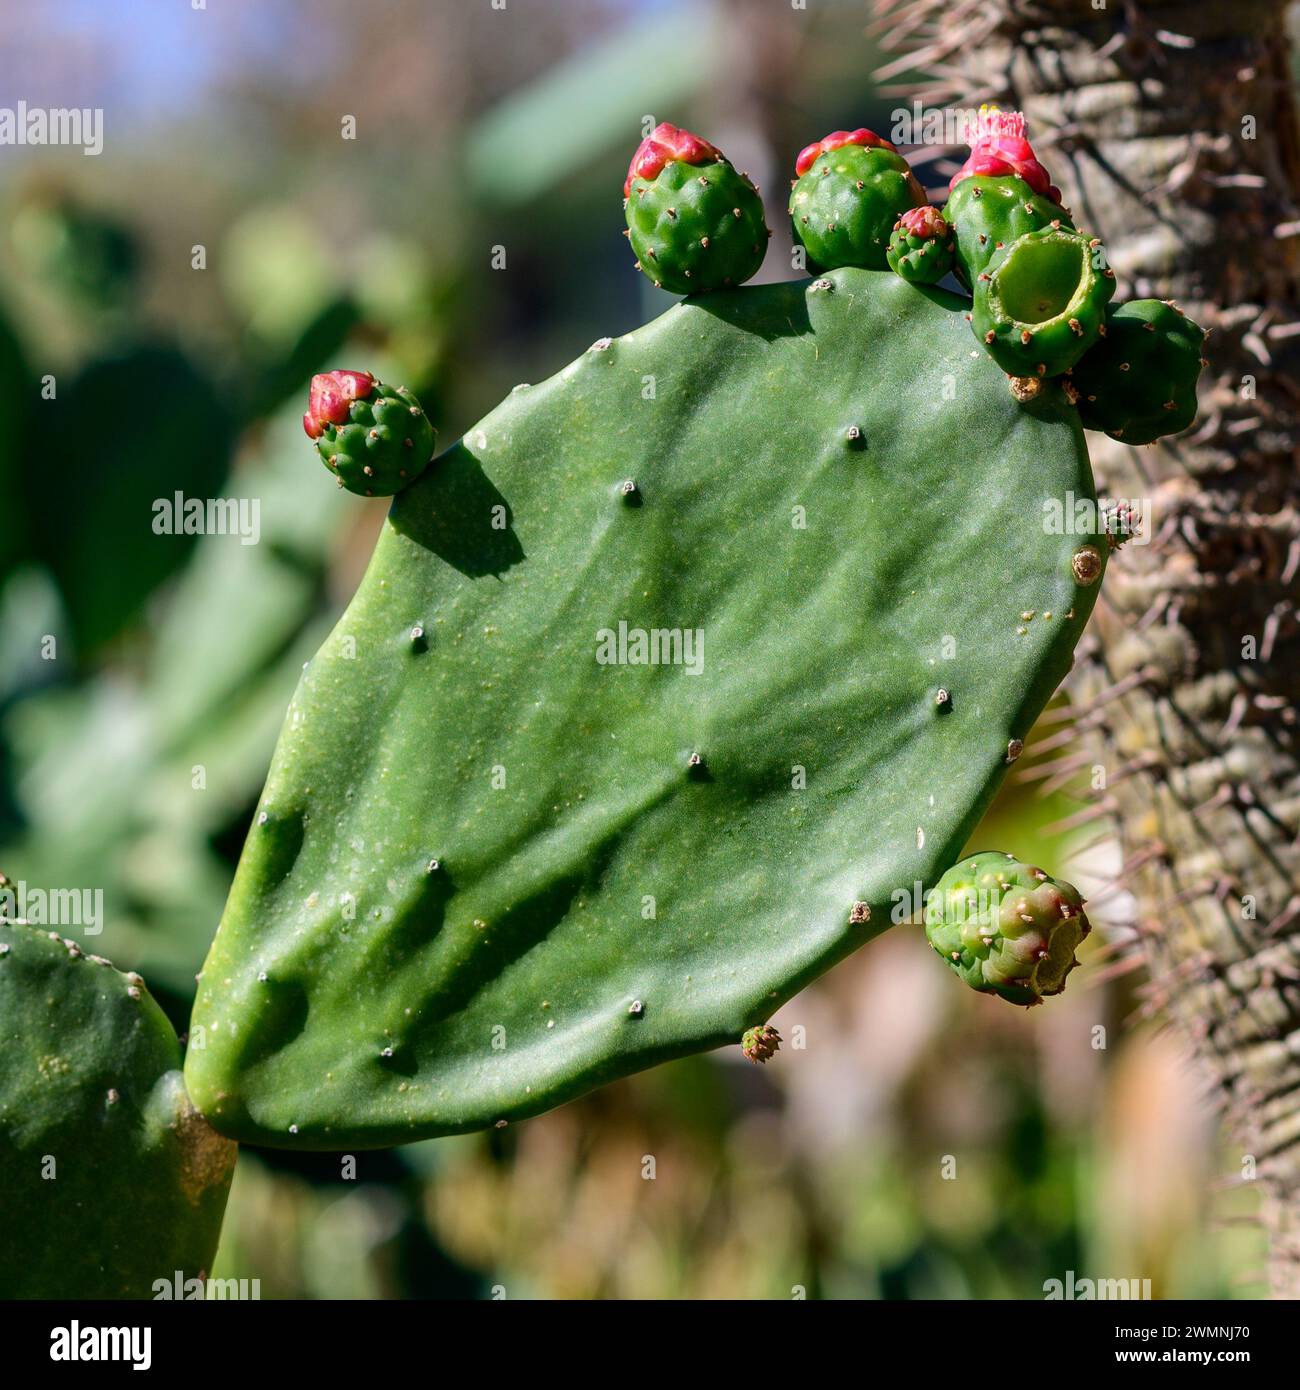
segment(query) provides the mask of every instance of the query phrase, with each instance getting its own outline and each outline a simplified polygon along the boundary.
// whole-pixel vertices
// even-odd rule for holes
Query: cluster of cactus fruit
[[[371,566],[340,625],[303,671],[195,1002],[181,1086],[178,1041],[132,977],[85,965],[74,945],[14,925],[0,941],[0,1041],[18,1061],[0,1070],[0,1139],[27,1108],[44,1123],[12,1161],[101,1132],[157,1170],[148,1229],[172,1231],[177,1268],[207,1267],[231,1169],[230,1139],[308,1150],[371,1147],[508,1124],[639,1068],[731,1041],[755,1064],[778,1053],[775,1008],[889,924],[897,884],[933,883],[921,916],[932,948],[972,988],[1027,1007],[1061,991],[1089,925],[1077,890],[1001,852],[961,857],[970,835],[1071,663],[1111,551],[1103,527],[1061,536],[1040,523],[1044,501],[1096,496],[1081,424],[1137,445],[1191,424],[1204,334],[1169,304],[1109,304],[1116,284],[1100,243],[1077,230],[1015,116],[984,112],[943,209],[931,206],[902,154],[869,130],[837,131],[800,153],[788,206],[815,279],[738,289],[762,264],[769,234],[757,189],[708,141],[662,124],[636,150],[623,194],[638,269],[684,301],[626,337],[601,340],[547,383],[522,387],[431,464],[435,434],[413,394],[354,370],[316,375],[303,425],[322,462],[349,491],[394,499]],[[681,638],[684,616],[709,635],[709,661],[590,658],[591,633]],[[151,1267],[137,1244],[113,1276],[92,1261],[84,1283],[96,1292],[137,1292]],[[27,1291],[47,1292],[58,1269],[27,1272],[28,1238],[0,1247],[0,1275]],[[67,1219],[84,1235],[94,1174],[80,1173]],[[855,545],[835,527],[789,521],[854,515]],[[938,285],[951,273],[971,299]]]
[[[1009,380],[1011,400],[1021,405],[1040,397],[1055,377],[1061,386],[1051,397],[1054,413],[1136,444],[1187,428],[1193,418],[1204,334],[1173,306],[1149,300],[1111,306],[1117,280],[1099,240],[1080,232],[1026,138],[1022,116],[985,108],[969,133],[971,154],[950,181],[946,206],[933,206],[902,154],[867,128],[834,132],[799,152],[788,205],[793,234],[816,278],[804,297],[859,285],[847,274],[888,271],[910,285],[934,287],[950,275],[972,295],[962,315],[985,353]],[[624,211],[637,268],[658,287],[688,296],[686,303],[739,286],[760,270],[770,235],[758,189],[712,142],[664,122],[644,138],[631,160],[624,186]],[[1089,924],[1076,889],[1003,854],[980,854],[949,869],[929,895],[923,916],[927,937],[946,963],[971,987],[1027,1006],[1061,990]],[[332,372],[314,378],[305,427],[341,484],[369,496],[395,493],[416,482],[432,449],[433,435],[409,392],[385,387],[364,373]],[[576,362],[559,379],[574,386],[549,430],[577,437],[575,396],[586,414],[605,409],[597,383],[617,362],[614,342],[601,339],[592,352],[605,354],[588,388]],[[526,449],[530,412],[512,402],[472,435],[478,441],[500,432]],[[1071,582],[1085,592],[1101,578],[1103,546],[1083,542],[1070,555]],[[757,1023],[743,1030],[742,1051],[754,1063],[773,1057],[781,1039],[771,1024]],[[228,1123],[262,1139],[276,1121],[256,1118],[246,1100]],[[868,275],[860,287],[874,291],[885,314],[898,313],[905,302]],[[486,1122],[465,1106],[456,1125],[443,1115],[427,1121],[431,1133]],[[228,1113],[238,1067],[222,1069],[217,1114]],[[442,471],[479,464],[463,443],[442,461]],[[694,749],[685,761],[688,778],[708,784],[703,756]],[[1061,602],[1076,640],[1088,603]],[[859,928],[871,918],[868,904],[855,902],[849,925]],[[213,1089],[203,1074],[221,1059],[211,1052],[195,1078],[201,1090]],[[842,431],[850,448],[864,444],[861,423]],[[624,478],[619,496],[642,498],[641,485]],[[502,1101],[499,1087],[491,1103],[512,1114],[525,1107]],[[934,707],[952,710],[952,692],[942,689]],[[767,317],[766,305],[751,299],[754,322]],[[411,529],[398,504],[392,516],[399,530]],[[216,1001],[201,994],[200,1011],[215,1015]],[[628,1015],[642,1018],[646,1006],[638,998]],[[321,1132],[333,1128],[322,1114],[313,1122]],[[234,957],[213,951],[223,970]]]
[[[951,272],[972,292],[970,323],[980,345],[1009,377],[1017,400],[1036,398],[1046,380],[1059,377],[1083,424],[1131,444],[1143,444],[1187,428],[1194,416],[1205,334],[1171,305],[1144,299],[1112,307],[1116,279],[1100,240],[1078,231],[1025,136],[1023,116],[983,107],[969,135],[971,154],[951,180],[946,207],[934,208],[904,158],[890,142],[864,128],[834,132],[799,152],[789,204],[793,232],[815,274],[844,267],[890,269],[915,284],[936,284]],[[664,288],[692,294],[740,283],[758,270],[767,236],[756,192],[712,144],[665,122],[636,151],[625,188],[625,210],[639,268]],[[729,213],[740,221],[724,252],[718,234]]]

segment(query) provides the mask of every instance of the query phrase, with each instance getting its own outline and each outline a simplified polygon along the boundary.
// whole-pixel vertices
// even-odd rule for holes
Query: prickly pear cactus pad
[[[54,934],[0,921],[0,1181],[4,1210],[0,1226],[0,1298],[151,1298],[156,1280],[194,1279],[211,1267],[235,1159],[235,1146],[215,1133],[189,1102],[182,1079],[180,1048],[173,1029],[136,975],[125,974]]]
[[[603,339],[548,382],[518,389],[396,499],[367,574],[334,632],[302,674],[197,997],[186,1077],[202,1113],[229,1136],[301,1148],[367,1147],[480,1128],[536,1114],[607,1080],[700,1049],[736,1043],[807,982],[891,924],[899,890],[934,882],[955,857],[1066,669],[1097,592],[1106,547],[1100,535],[1066,535],[1045,521],[1045,506],[1096,496],[1077,413],[1054,381],[1021,406],[998,367],[972,343],[963,299],[886,274],[845,268],[818,280],[730,290],[683,302],[626,338]]]
[[[1077,962],[1074,951],[1091,930],[1080,895],[1075,887],[1005,853],[982,851],[950,868],[926,897],[925,930],[933,948],[967,984],[979,992],[993,993],[1013,1003],[1030,1006],[1064,990],[1066,977]]]

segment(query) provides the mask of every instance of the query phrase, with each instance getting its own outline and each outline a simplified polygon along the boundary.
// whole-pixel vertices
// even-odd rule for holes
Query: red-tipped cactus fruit
[[[389,387],[363,371],[337,370],[313,376],[309,394],[309,409],[303,416],[304,429],[313,442],[322,461],[336,476],[341,487],[363,496],[391,496],[410,484],[424,471],[433,453],[436,434],[413,393],[404,387]]]
[[[853,131],[837,131],[805,147],[797,157],[789,207],[794,235],[805,247],[813,268],[830,270],[849,266],[885,270],[890,234],[903,212],[926,205],[926,195],[906,161],[889,142],[863,127]]]
[[[1059,193],[1025,137],[1025,123],[1022,114],[983,108],[968,135],[972,152],[950,182],[949,201],[942,212],[956,234],[956,274],[971,288],[997,252],[1025,233],[1051,225],[1073,230],[1073,222],[1060,204]]]
[[[937,208],[927,205],[905,211],[892,230],[887,252],[887,260],[891,269],[908,281],[921,284],[937,284],[954,266],[954,240],[951,229]]]
[[[741,284],[757,272],[765,255],[769,234],[759,193],[746,175],[738,171],[711,142],[665,122],[644,139],[632,158],[624,188],[624,208],[629,238],[640,270],[659,287],[678,294],[698,293]]]

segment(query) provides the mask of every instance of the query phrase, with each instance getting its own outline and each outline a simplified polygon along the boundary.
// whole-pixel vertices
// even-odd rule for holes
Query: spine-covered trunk
[[[1220,1092],[1245,1176],[1259,1183],[1270,1241],[1270,1277],[1276,1296],[1300,1297],[1300,772],[1297,765],[1297,589],[1300,567],[1297,471],[1300,458],[1300,157],[1284,5],[1267,0],[1146,3],[994,0],[978,5],[917,1],[878,6],[887,42],[933,78],[913,93],[929,107],[996,102],[1026,111],[1033,137],[1081,228],[1103,237],[1124,296],[1170,297],[1210,330],[1198,425],[1165,445],[1132,450],[1090,434],[1099,493],[1137,502],[1148,514],[1150,544],[1127,546],[1111,565],[1090,642],[1073,679],[1082,740],[1061,762],[1101,768],[1095,812],[1118,820],[1125,855],[1124,884],[1138,896],[1137,928],[1158,1003],[1184,1027]]]

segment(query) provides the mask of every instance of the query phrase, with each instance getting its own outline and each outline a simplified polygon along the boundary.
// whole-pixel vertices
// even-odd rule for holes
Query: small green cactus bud
[[[1076,963],[1075,950],[1090,930],[1080,893],[1071,885],[1001,852],[981,852],[962,860],[945,873],[927,896],[924,916],[926,935],[933,948],[966,983],[979,992],[994,993],[1013,1003],[1030,1006],[1064,990],[1067,975]]]
[[[642,143],[631,160],[624,190],[624,207],[630,241],[639,269],[659,287],[684,296],[741,284],[756,274],[766,253],[769,234],[759,193],[746,175],[737,171],[720,151],[706,140],[663,122]]]
[[[936,284],[954,267],[954,238],[951,230],[937,208],[927,205],[907,210],[896,222],[887,249],[887,260],[891,269],[908,281],[921,284]]]
[[[1082,423],[1088,428],[1103,431],[1127,444],[1141,445],[1187,429],[1195,419],[1197,407],[1197,383],[1203,364],[1205,331],[1169,302],[1147,299],[1114,306],[1107,315],[1104,336],[1080,358],[1071,375]]]
[[[742,1040],[742,1052],[749,1061],[756,1064],[766,1063],[779,1049],[781,1042],[780,1034],[776,1028],[768,1024],[764,1024],[751,1028],[744,1033]]]
[[[405,387],[392,388],[363,372],[340,370],[314,376],[311,383],[309,409],[303,416],[304,430],[314,442],[320,458],[346,489],[363,496],[391,496],[419,478],[433,455],[436,433],[413,394]]]
[[[926,205],[927,198],[906,161],[891,144],[866,129],[849,132],[838,131],[805,148],[798,157],[789,208],[795,238],[804,245],[814,266],[828,270],[851,266],[882,270],[886,268],[890,233],[903,212]]]
[[[1002,369],[1012,376],[1052,377],[1069,370],[1098,339],[1103,326],[1105,309],[1115,289],[1114,276],[1094,242],[1074,231],[1048,227],[1023,235],[998,252],[975,283],[972,326],[977,338]]]

